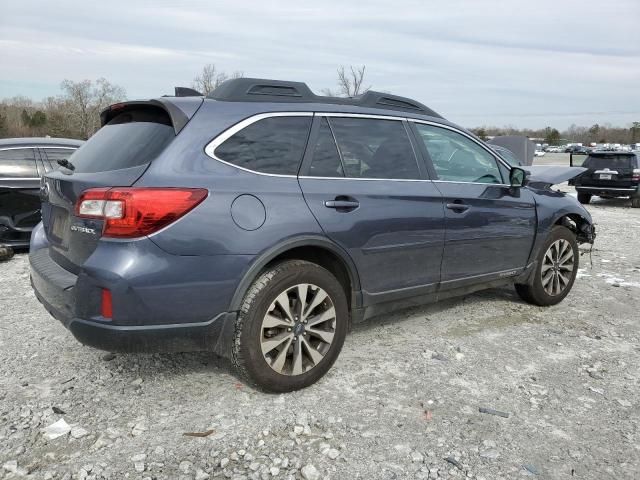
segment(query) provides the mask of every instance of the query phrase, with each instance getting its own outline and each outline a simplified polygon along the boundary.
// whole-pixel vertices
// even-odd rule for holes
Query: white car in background
[[[535,151],[534,152],[534,157],[543,157],[545,154],[545,152],[541,150],[537,150]]]

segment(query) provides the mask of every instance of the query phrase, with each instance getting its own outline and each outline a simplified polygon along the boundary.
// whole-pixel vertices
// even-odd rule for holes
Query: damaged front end
[[[528,166],[523,168],[527,173],[527,186],[543,194],[538,199],[539,208],[543,206],[539,203],[547,203],[542,200],[552,195],[557,201],[544,205],[543,210],[551,211],[560,208],[566,212],[557,223],[562,225],[573,231],[579,244],[586,243],[593,244],[596,237],[596,229],[587,210],[573,198],[559,191],[552,190],[551,186],[569,181],[585,172],[587,168],[579,167],[549,166]],[[565,205],[560,205],[556,202],[562,197]]]
[[[593,245],[596,237],[596,232],[595,225],[588,220],[581,216],[575,215],[572,215],[561,218],[560,224],[570,229],[575,233],[577,242],[580,244],[587,243]]]

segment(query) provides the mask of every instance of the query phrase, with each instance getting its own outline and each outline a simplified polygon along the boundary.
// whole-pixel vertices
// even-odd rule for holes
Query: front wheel
[[[564,299],[568,294],[572,287],[576,277],[579,264],[579,252],[575,234],[565,226],[555,226],[542,247],[539,254],[533,280],[530,284],[516,284],[515,288],[520,297],[528,303],[543,306],[555,305]]]
[[[278,264],[267,270],[253,283],[246,295],[237,319],[231,358],[242,377],[266,391],[277,392],[287,392],[304,388],[316,382],[331,368],[341,350],[346,335],[349,315],[347,299],[342,285],[330,272],[318,265],[300,260],[292,260]]]

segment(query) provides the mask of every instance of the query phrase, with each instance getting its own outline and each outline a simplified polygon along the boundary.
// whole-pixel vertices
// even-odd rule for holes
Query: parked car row
[[[547,146],[542,149],[546,152],[551,153],[560,153],[564,152],[564,148],[559,146]]]
[[[268,391],[290,391],[310,385],[325,374],[337,358],[350,325],[386,311],[502,285],[512,285],[525,301],[539,305],[558,304],[570,291],[579,268],[578,243],[594,242],[595,232],[590,214],[572,197],[548,188],[582,173],[585,168],[525,169],[514,166],[476,137],[415,100],[371,91],[353,99],[315,96],[304,83],[244,78],[225,82],[209,96],[168,97],[115,104],[102,113],[102,128],[57,170],[45,173],[42,190],[42,222],[32,232],[30,253],[31,279],[37,298],[81,343],[116,352],[212,350],[230,358],[242,377]]]

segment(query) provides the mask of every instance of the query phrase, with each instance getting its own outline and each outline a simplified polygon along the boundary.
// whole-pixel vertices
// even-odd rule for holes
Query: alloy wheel
[[[563,238],[552,243],[545,254],[541,270],[541,275],[542,285],[547,294],[553,296],[560,295],[569,285],[572,277],[575,263],[574,252],[571,243]]]
[[[312,284],[297,284],[280,293],[270,305],[263,319],[261,327],[261,350],[267,364],[277,373],[285,375],[300,375],[314,368],[324,357],[330,349],[336,330],[336,315],[333,301],[324,289]]]

